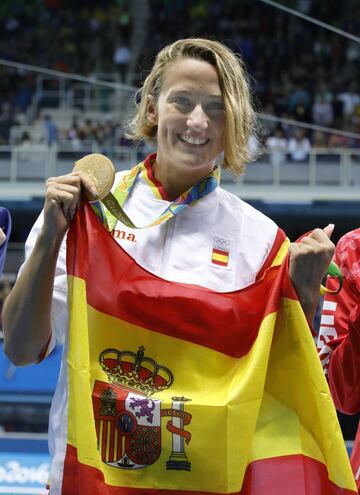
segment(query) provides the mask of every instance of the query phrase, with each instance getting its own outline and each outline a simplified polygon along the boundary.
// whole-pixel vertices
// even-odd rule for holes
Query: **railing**
[[[222,183],[225,188],[245,199],[265,199],[289,201],[325,199],[330,200],[358,200],[360,193],[360,149],[325,149],[312,149],[307,159],[300,163],[291,161],[288,155],[279,160],[277,155],[266,153],[254,163],[249,164],[244,175],[237,178],[224,169],[222,175]],[[117,170],[127,169],[142,160],[148,152],[149,148],[130,146],[100,146],[96,143],[76,147],[67,142],[52,147],[36,144],[31,144],[24,146],[0,146],[0,198],[42,197],[46,178],[65,174],[71,171],[76,160],[88,153],[103,153],[112,160]]]
[[[113,73],[105,74],[100,73],[90,77],[88,82],[71,81],[67,79],[46,75],[38,75],[36,79],[36,86],[33,98],[27,115],[30,122],[34,121],[39,114],[42,108],[66,108],[70,113],[77,109],[83,112],[95,111],[110,112],[116,113],[118,118],[122,119],[127,116],[137,88],[131,86],[125,85],[120,82],[118,75]],[[93,79],[101,81],[105,84],[97,84]],[[105,86],[108,81],[109,87]]]

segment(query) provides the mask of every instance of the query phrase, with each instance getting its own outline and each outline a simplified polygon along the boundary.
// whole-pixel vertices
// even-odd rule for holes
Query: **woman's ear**
[[[153,96],[149,96],[149,99],[147,109],[147,118],[153,125],[157,125],[158,124],[158,120],[157,109],[156,101]]]

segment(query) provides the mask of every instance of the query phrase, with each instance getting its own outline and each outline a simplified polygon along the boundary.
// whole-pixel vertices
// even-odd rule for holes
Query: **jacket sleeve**
[[[348,414],[354,414],[360,412],[360,314],[359,307],[357,304],[349,314],[348,333],[342,339],[334,350],[329,362],[328,377],[330,388],[336,407],[341,411]]]
[[[336,248],[335,261],[339,266],[343,274],[344,282],[342,290],[337,294],[326,294],[323,306],[318,342],[319,355],[328,378],[330,389],[337,409],[348,414],[353,414],[360,411],[360,272],[360,229],[349,233],[340,240]],[[330,288],[334,288],[338,282],[329,279],[326,285]]]

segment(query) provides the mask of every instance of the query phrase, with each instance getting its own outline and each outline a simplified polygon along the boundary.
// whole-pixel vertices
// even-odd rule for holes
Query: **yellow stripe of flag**
[[[227,493],[240,490],[246,468],[251,461],[284,455],[303,454],[320,461],[327,467],[330,479],[338,486],[349,488],[354,486],[343,441],[336,420],[336,416],[307,325],[298,302],[284,299],[278,313],[269,314],[261,324],[258,337],[249,353],[240,359],[235,358],[202,346],[142,328],[96,311],[85,304],[86,290],[83,280],[69,277],[70,293],[72,302],[70,327],[69,376],[69,418],[68,443],[77,448],[79,462],[92,466],[103,472],[106,483],[117,486],[146,487]],[[98,452],[91,397],[95,379],[108,383],[108,377],[97,363],[99,354],[106,348],[135,351],[141,346],[145,346],[145,354],[171,369],[174,375],[174,382],[171,388],[155,395],[154,399],[160,400],[162,409],[171,408],[173,396],[186,396],[185,411],[191,415],[191,423],[185,427],[191,434],[191,441],[186,446],[186,455],[192,466],[191,472],[167,472],[166,465],[172,450],[172,437],[165,424],[171,418],[162,418],[161,454],[158,461],[144,469],[122,471],[102,463]]]

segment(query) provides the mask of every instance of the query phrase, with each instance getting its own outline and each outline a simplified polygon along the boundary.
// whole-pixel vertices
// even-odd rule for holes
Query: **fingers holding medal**
[[[90,201],[102,200],[110,192],[115,176],[115,171],[112,163],[106,156],[99,154],[91,154],[82,158],[76,162],[72,173],[61,176],[49,178],[46,183],[46,188],[44,212],[45,220],[44,225],[45,233],[51,236],[63,236],[68,228],[75,213],[80,204],[82,195]]]

